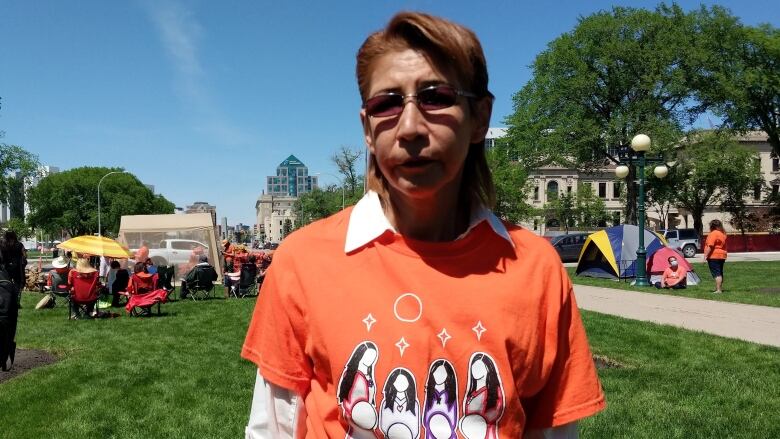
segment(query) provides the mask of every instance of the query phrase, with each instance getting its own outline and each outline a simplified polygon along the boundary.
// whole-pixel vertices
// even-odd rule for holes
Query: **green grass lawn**
[[[252,299],[231,300],[179,301],[163,305],[163,317],[68,321],[62,304],[51,310],[33,311],[40,294],[26,293],[17,340],[21,347],[45,349],[56,353],[62,360],[0,384],[0,438],[241,438],[248,415],[254,378],[254,366],[238,357],[254,303]],[[581,423],[581,436],[585,438],[643,438],[780,437],[780,426],[776,421],[780,408],[780,350],[667,327],[585,312],[584,318],[594,352],[626,365],[622,368],[599,371],[609,404],[606,411]]]
[[[692,263],[694,270],[703,281],[698,285],[689,287],[683,290],[669,290],[631,286],[630,282],[593,278],[575,275],[576,267],[566,267],[573,283],[578,284],[639,291],[741,303],[780,307],[780,261],[752,261],[748,262],[726,262],[724,270],[724,277],[723,294],[711,294],[714,289],[714,282],[706,263]]]

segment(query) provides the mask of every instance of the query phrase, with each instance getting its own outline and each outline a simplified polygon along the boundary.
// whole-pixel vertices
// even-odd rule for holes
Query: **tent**
[[[700,284],[700,278],[695,272],[693,268],[680,251],[671,247],[666,246],[659,249],[651,256],[647,260],[647,272],[650,279],[651,283],[660,282],[664,272],[669,266],[668,258],[672,256],[676,257],[679,267],[687,270],[687,277],[686,282],[687,286]]]
[[[176,277],[183,277],[198,261],[199,255],[205,253],[221,279],[222,273],[220,248],[217,241],[216,228],[210,213],[193,213],[187,214],[140,215],[125,215],[121,217],[119,235],[117,240],[133,251],[141,247],[143,242],[148,242],[149,254],[150,258],[164,261],[174,267]]]
[[[639,245],[638,227],[633,225],[619,225],[596,232],[590,235],[586,240],[579,257],[576,274],[590,277],[609,278],[624,278],[635,277],[636,269],[636,251]],[[644,229],[644,244],[648,257],[666,244],[663,238],[649,230]]]

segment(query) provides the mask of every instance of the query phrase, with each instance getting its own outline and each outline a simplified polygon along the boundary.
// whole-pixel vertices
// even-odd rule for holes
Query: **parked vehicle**
[[[177,239],[163,239],[157,248],[149,248],[149,258],[153,261],[155,265],[167,265],[187,263],[193,251],[197,247],[202,247],[207,255],[209,247],[205,244],[195,240]],[[134,248],[133,252],[137,251]]]
[[[696,229],[673,229],[671,230],[661,230],[660,232],[666,239],[670,247],[680,250],[686,258],[693,258],[699,250],[700,246],[700,239],[695,230]]]
[[[558,253],[563,262],[572,262],[577,261],[581,252],[583,246],[590,233],[574,233],[576,234],[560,235],[552,238],[551,243]]]

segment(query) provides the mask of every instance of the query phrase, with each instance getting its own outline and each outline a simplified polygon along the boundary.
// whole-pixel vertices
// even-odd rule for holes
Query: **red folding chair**
[[[128,301],[125,307],[127,312],[132,316],[151,315],[152,313],[151,309],[156,303],[157,307],[158,315],[161,315],[160,304],[167,302],[167,298],[168,292],[164,289],[157,289],[158,278],[157,274],[151,275],[143,273],[136,273],[131,276],[127,291],[123,295],[128,296]],[[137,309],[141,309],[140,313]]]
[[[97,313],[97,303],[100,291],[99,276],[99,272],[81,273],[74,271],[70,273],[71,279],[71,285],[69,303],[69,319],[79,318],[83,311],[89,317],[93,317],[90,315],[93,308]]]

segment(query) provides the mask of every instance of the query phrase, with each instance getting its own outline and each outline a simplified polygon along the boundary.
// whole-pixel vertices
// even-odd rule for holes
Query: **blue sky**
[[[291,153],[307,164],[311,173],[337,173],[329,158],[342,145],[364,149],[358,115],[360,103],[354,76],[354,55],[367,34],[383,26],[398,10],[421,10],[448,18],[472,28],[481,40],[488,62],[491,89],[496,97],[492,126],[502,126],[504,117],[511,112],[511,97],[530,77],[528,66],[547,43],[576,24],[577,17],[616,5],[654,8],[656,2],[559,1],[550,3],[523,1],[346,1],[342,2],[262,1],[56,1],[0,0],[0,128],[6,135],[2,142],[19,145],[37,154],[42,163],[66,169],[83,165],[124,167],[179,206],[202,200],[216,205],[219,218],[227,215],[229,224],[255,222],[255,201],[265,186],[265,179]],[[719,1],[747,24],[780,23],[780,8],[775,0]],[[698,6],[699,2],[679,2],[687,10]],[[323,175],[320,183],[336,183],[335,178]]]

